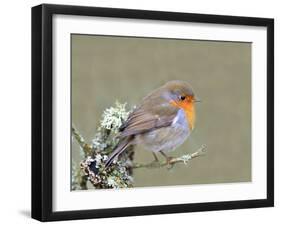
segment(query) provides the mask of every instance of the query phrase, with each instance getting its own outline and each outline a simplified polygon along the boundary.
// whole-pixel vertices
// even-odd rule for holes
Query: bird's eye
[[[182,100],[185,100],[186,97],[184,96],[180,96],[181,101]]]

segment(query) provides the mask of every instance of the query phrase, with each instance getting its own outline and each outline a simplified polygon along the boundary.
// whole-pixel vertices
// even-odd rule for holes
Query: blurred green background
[[[207,144],[207,152],[205,156],[194,159],[187,165],[181,164],[176,165],[170,171],[165,168],[153,169],[138,169],[134,170],[135,187],[150,186],[199,184],[214,183],[243,182],[251,181],[251,43],[207,41],[143,38],[85,35],[72,34],[72,122],[84,137],[87,142],[91,142],[103,111],[114,104],[117,99],[122,103],[127,102],[129,108],[135,105],[148,93],[170,80],[183,80],[189,82],[202,102],[197,104],[197,118],[194,131],[184,144],[169,155],[176,156],[194,152],[203,144]],[[135,157],[135,162],[149,162],[153,160],[153,154],[137,146]],[[78,165],[81,159],[77,143],[73,141],[72,150],[73,159]]]

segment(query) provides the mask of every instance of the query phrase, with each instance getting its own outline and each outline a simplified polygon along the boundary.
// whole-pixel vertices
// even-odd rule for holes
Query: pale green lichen
[[[118,188],[119,187],[117,181],[115,177],[111,176],[109,177],[108,177],[107,181],[109,186],[113,188]]]
[[[122,124],[127,118],[130,112],[126,111],[126,103],[122,104],[120,102],[116,101],[114,107],[110,107],[106,109],[103,113],[102,118],[100,122],[101,127],[105,129],[110,130],[113,132],[117,133]]]
[[[107,145],[104,141],[103,134],[102,136],[101,132],[97,132],[93,140],[92,141],[92,145],[94,149],[97,149],[101,151],[104,150],[107,146]]]
[[[192,157],[192,156],[188,154],[184,155],[178,158],[180,160],[182,160],[185,165],[187,165],[190,159],[191,161]]]
[[[122,123],[127,119],[130,112],[126,110],[126,103],[122,104],[119,102],[117,100],[114,106],[106,109],[103,113],[98,127],[91,146],[92,150],[90,155],[86,151],[84,160],[81,161],[80,166],[85,177],[84,178],[88,181],[90,181],[94,188],[117,188],[132,187],[133,179],[131,175],[132,171],[132,163],[133,149],[131,146],[118,160],[114,160],[111,166],[106,169],[104,168],[105,162],[109,155],[113,151],[119,140],[116,136]],[[88,147],[89,145],[84,145],[84,140],[77,130],[73,128],[73,132],[74,136],[78,141],[83,151],[85,146]],[[75,185],[75,180],[71,182]]]

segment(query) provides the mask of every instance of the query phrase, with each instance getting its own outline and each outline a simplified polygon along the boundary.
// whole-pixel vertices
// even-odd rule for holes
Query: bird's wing
[[[120,137],[127,137],[127,136],[140,134],[154,129],[156,128],[165,127],[171,125],[173,121],[176,116],[178,109],[172,106],[169,103],[165,105],[161,104],[149,106],[141,106],[137,108],[130,114],[128,118],[125,122],[120,128]]]

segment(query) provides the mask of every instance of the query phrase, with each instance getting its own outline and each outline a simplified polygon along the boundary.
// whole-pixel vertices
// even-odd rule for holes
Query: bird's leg
[[[154,157],[154,161],[150,163],[152,164],[150,164],[151,166],[152,167],[160,167],[160,163],[158,158],[156,154],[153,152],[152,153]]]
[[[169,156],[168,156],[162,151],[159,152],[166,158],[167,165],[171,166],[168,168],[172,168],[172,167],[173,163],[172,165],[171,160],[174,158]]]
[[[159,162],[159,160],[157,156],[154,152],[152,152],[153,155],[155,160],[153,161],[158,162]]]

